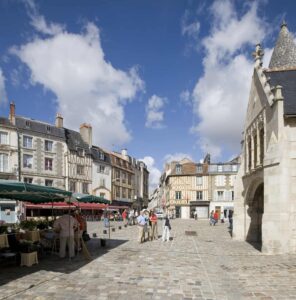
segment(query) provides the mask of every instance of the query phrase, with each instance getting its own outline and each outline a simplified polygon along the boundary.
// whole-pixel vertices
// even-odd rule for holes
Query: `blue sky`
[[[251,54],[256,43],[261,42],[265,50],[265,63],[267,67],[282,19],[286,19],[291,33],[296,31],[295,11],[296,1],[230,1],[125,0],[96,0],[76,0],[27,1],[1,0],[0,5],[0,103],[1,115],[8,115],[10,100],[15,101],[17,114],[53,123],[57,112],[63,113],[65,126],[77,130],[82,122],[92,123],[95,144],[110,150],[128,149],[130,155],[145,160],[151,172],[151,183],[155,185],[166,160],[179,159],[187,156],[198,162],[206,152],[211,152],[214,161],[225,161],[239,153],[241,134],[247,102],[253,64]]]

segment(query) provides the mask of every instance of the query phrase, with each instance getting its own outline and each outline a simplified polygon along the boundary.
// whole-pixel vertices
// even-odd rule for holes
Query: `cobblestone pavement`
[[[88,242],[93,259],[90,263],[80,255],[70,262],[66,259],[61,260],[53,255],[49,255],[40,260],[39,265],[30,268],[24,267],[1,267],[0,280],[0,299],[111,299],[243,299],[296,299],[296,255],[281,255],[269,256],[263,255],[248,244],[244,242],[233,241],[228,233],[227,224],[220,224],[214,227],[209,226],[208,221],[180,220],[172,220],[172,233],[173,241],[163,243],[159,240],[137,244],[137,226],[131,226],[118,230],[119,223],[114,223],[115,232],[111,232],[111,240],[107,240],[107,246],[102,248],[97,237]],[[88,223],[89,233],[96,232],[99,237],[103,236],[102,222]],[[184,231],[195,231],[197,235],[186,235]]]

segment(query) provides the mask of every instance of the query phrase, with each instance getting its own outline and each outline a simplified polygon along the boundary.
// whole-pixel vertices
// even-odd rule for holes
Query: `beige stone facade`
[[[264,53],[259,44],[254,54],[255,61],[245,125],[241,158],[241,163],[235,188],[233,238],[248,241],[263,252],[268,254],[285,253],[296,253],[296,188],[296,179],[295,175],[296,165],[296,107],[295,103],[296,87],[296,47],[285,23],[281,28],[280,34],[268,69],[263,69],[261,60]]]

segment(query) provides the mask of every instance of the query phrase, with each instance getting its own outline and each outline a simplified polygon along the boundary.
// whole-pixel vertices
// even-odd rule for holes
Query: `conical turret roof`
[[[269,68],[270,69],[283,69],[287,68],[296,67],[296,46],[293,37],[289,31],[285,22],[283,22],[282,26],[281,24],[281,29],[270,61]]]

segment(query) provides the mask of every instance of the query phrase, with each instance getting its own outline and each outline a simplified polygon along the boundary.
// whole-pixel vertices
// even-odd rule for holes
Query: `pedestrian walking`
[[[214,216],[215,212],[214,214],[214,210],[212,210],[210,214],[210,225],[213,226],[214,226],[216,222]]]
[[[198,215],[197,210],[195,210],[194,215],[194,219],[197,220],[198,220]]]
[[[232,231],[233,227],[233,211],[231,210],[230,209],[228,214],[229,224],[229,229],[231,229]]]
[[[215,227],[216,223],[218,223],[219,215],[218,216],[218,211],[215,211],[214,216],[214,224],[213,224]]]
[[[158,230],[157,223],[158,219],[156,215],[152,209],[150,217],[151,226],[151,230],[150,235],[151,240],[156,239],[157,241],[158,237]]]
[[[165,215],[164,219],[163,220],[163,227],[162,240],[163,242],[168,241],[169,241],[170,237],[170,233],[171,227],[170,222],[168,216],[169,215]]]
[[[127,221],[127,212],[125,209],[122,214],[122,218],[125,225],[127,224],[126,219]]]
[[[138,242],[141,243],[145,240],[144,235],[144,227],[146,223],[146,220],[144,216],[144,212],[143,210],[139,213],[141,214],[137,217],[138,229]]]

